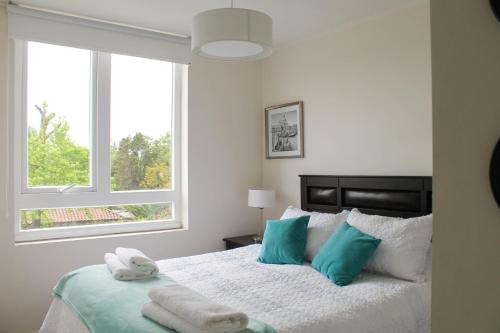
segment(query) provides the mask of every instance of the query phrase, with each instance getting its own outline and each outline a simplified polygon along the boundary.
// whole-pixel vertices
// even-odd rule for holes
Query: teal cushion
[[[281,220],[268,220],[263,239],[260,254],[257,261],[268,264],[303,264],[307,234],[307,228],[310,216],[299,217]]]
[[[312,267],[330,279],[335,285],[344,286],[350,284],[364,267],[375,251],[381,240],[364,233],[344,221],[342,224],[335,232],[325,243],[312,261]]]

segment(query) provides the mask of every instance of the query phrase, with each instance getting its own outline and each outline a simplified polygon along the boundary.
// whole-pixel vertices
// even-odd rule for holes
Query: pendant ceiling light
[[[192,53],[198,55],[209,58],[225,60],[253,60],[263,58],[272,53],[272,21],[271,17],[261,12],[248,9],[238,8],[233,8],[233,1],[231,1],[231,8],[224,8],[209,10],[198,14],[193,18],[192,35]]]

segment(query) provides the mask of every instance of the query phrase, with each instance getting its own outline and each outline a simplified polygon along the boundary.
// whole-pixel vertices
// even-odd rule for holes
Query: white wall
[[[464,332],[500,333],[500,209],[493,200],[488,178],[489,163],[494,146],[500,136],[500,24],[493,16],[487,0],[431,0],[433,84],[434,178],[434,204],[432,322],[432,333]]]
[[[246,189],[261,184],[261,171],[262,141],[260,133],[261,123],[261,76],[260,63],[243,63],[231,64],[211,61],[195,58],[190,69],[189,88],[188,140],[189,196],[189,231],[174,231],[119,237],[112,237],[28,245],[14,245],[13,222],[4,218],[6,210],[7,149],[7,57],[6,16],[4,8],[0,8],[0,190],[0,332],[17,333],[39,328],[50,301],[52,288],[60,275],[83,265],[102,263],[104,253],[120,246],[141,248],[153,258],[164,258],[194,254],[223,249],[222,237],[252,233],[256,230],[257,212],[246,205]]]
[[[393,11],[319,38],[280,50],[263,61],[262,94],[263,107],[300,100],[304,101],[305,159],[291,159],[263,160],[263,175],[265,187],[277,190],[278,205],[267,215],[277,217],[288,204],[300,205],[298,174],[380,175],[432,175],[431,78],[429,7],[428,1]]]

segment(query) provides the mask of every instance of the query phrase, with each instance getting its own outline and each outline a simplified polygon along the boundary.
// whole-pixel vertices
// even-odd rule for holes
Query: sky
[[[276,126],[281,124],[280,123],[283,119],[283,115],[285,115],[287,120],[288,125],[293,125],[297,124],[297,111],[295,110],[293,111],[288,111],[275,113],[271,115],[271,122],[272,126]]]
[[[70,136],[78,144],[89,148],[90,134],[91,86],[92,67],[91,52],[87,50],[30,42],[28,42],[28,78],[27,93],[28,125],[38,129],[40,116],[34,105],[41,105],[44,100],[48,103],[48,111],[64,117],[70,126]],[[171,131],[172,87],[172,79],[173,67],[171,63],[154,60],[112,54],[111,79],[111,142],[118,143],[121,138],[140,132],[155,139]]]

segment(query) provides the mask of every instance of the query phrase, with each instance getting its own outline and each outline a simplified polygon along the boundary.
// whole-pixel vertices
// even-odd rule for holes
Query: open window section
[[[26,137],[25,148],[27,152],[24,179],[25,188],[32,189],[44,190],[49,192],[69,187],[88,187],[92,185],[91,172],[91,166],[92,144],[91,137],[93,61],[91,51],[80,49],[33,42],[27,42],[27,48],[25,106]]]

